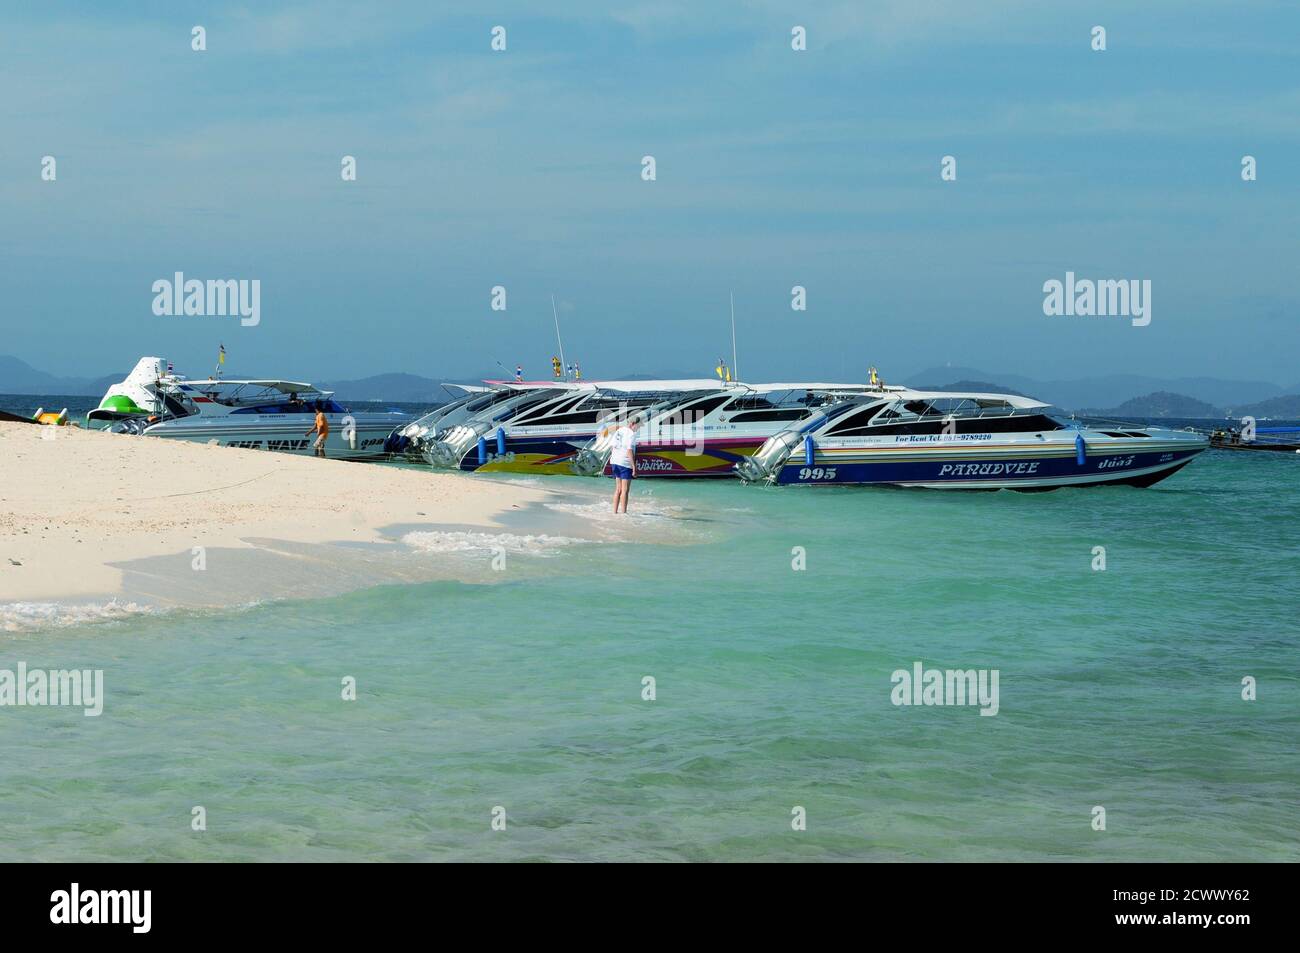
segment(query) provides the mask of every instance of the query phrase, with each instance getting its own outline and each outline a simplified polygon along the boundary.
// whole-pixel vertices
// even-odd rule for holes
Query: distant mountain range
[[[1104,409],[1084,409],[1080,412],[1085,415],[1154,418],[1224,418],[1225,410],[1188,396],[1164,391],[1159,392],[1131,399],[1114,408]]]
[[[1193,377],[1170,380],[1139,375],[1111,375],[1071,380],[1040,380],[1016,374],[1001,374],[968,367],[944,367],[925,370],[901,381],[916,388],[1015,393],[1067,409],[1120,416],[1217,417],[1250,415],[1261,418],[1300,418],[1300,383],[1286,389],[1266,382]],[[405,373],[386,373],[358,379],[316,382],[324,389],[333,390],[342,401],[387,401],[413,403],[438,403],[448,398],[442,383],[476,383],[495,374],[487,372],[482,375],[446,380]],[[126,371],[97,378],[62,377],[38,370],[16,357],[0,355],[0,393],[19,394],[100,396],[112,384],[124,379]],[[697,372],[669,371],[653,374],[627,374],[617,379],[669,379],[707,376]]]
[[[88,395],[101,396],[108,387],[124,378],[127,372],[96,378],[60,377],[37,370],[16,357],[0,355],[0,393],[52,395]]]
[[[1167,391],[1158,391],[1132,398],[1112,408],[1075,408],[1081,415],[1151,418],[1215,418],[1251,416],[1261,419],[1300,419],[1300,394],[1272,398],[1251,404],[1241,404],[1231,408],[1218,407],[1192,397]],[[924,390],[1002,393],[1030,396],[1003,385],[981,381],[961,380],[948,385],[912,385]]]
[[[342,401],[387,401],[407,403],[425,403],[436,404],[448,400],[450,396],[442,387],[442,383],[481,383],[481,380],[462,379],[454,381],[437,380],[407,373],[387,373],[354,380],[328,381],[316,384],[320,389],[334,391],[336,398]]]
[[[1040,380],[1020,375],[995,373],[968,367],[929,368],[901,382],[916,387],[950,385],[963,381],[997,381],[1005,388],[1063,408],[1116,407],[1132,399],[1158,393],[1180,394],[1233,413],[1245,406],[1300,393],[1300,383],[1285,388],[1266,382],[1232,380],[1204,377],[1168,379],[1138,375],[1110,375],[1072,380]]]
[[[61,377],[38,370],[18,358],[0,355],[0,393],[13,394],[85,396],[101,397],[110,386],[123,380],[129,371],[96,378]],[[341,401],[383,401],[425,403],[438,403],[448,398],[441,385],[445,381],[411,374],[391,373],[354,380],[318,383],[322,389],[334,390]],[[450,383],[479,383],[482,379],[461,379]]]
[[[1217,407],[1188,396],[1162,391],[1131,399],[1114,408],[1104,409],[1084,409],[1078,412],[1084,415],[1154,418],[1237,418],[1249,416],[1259,419],[1278,419],[1293,420],[1300,419],[1300,395],[1290,395],[1250,404],[1244,404],[1229,408]]]
[[[1033,397],[1010,387],[978,380],[959,380],[948,384],[939,385],[933,384],[909,384],[919,390],[947,392],[962,392],[985,393],[1008,394],[1026,397]]]

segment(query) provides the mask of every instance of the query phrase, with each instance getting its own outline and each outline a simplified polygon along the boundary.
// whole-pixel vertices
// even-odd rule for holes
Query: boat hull
[[[255,420],[233,423],[227,418],[165,420],[142,431],[145,436],[239,448],[265,450],[311,456],[315,454],[314,446],[315,436],[306,435],[315,420],[310,416],[290,422],[284,419],[285,415],[256,415]],[[394,429],[410,419],[404,414],[372,414],[350,415],[355,424],[355,442],[346,435],[351,431],[343,424],[347,415],[329,414],[330,432],[325,445],[326,456],[337,459],[361,460],[381,458],[386,455],[385,442]]]
[[[1072,447],[1039,454],[1018,453],[997,459],[970,459],[954,453],[934,452],[929,458],[893,459],[889,450],[817,451],[812,465],[802,458],[784,463],[773,482],[785,485],[888,485],[948,489],[987,489],[1047,490],[1071,486],[1152,485],[1178,471],[1206,448],[1202,443],[1184,447],[1156,448],[1145,452],[1126,449],[1088,454],[1081,465]]]
[[[639,443],[634,451],[638,478],[683,478],[734,477],[735,464],[753,455],[763,444],[769,435],[755,437],[705,440],[697,447],[685,447],[680,443],[667,444]],[[610,470],[607,464],[603,473],[609,476]]]
[[[581,450],[588,445],[595,434],[559,436],[507,436],[504,453],[497,453],[498,444],[494,437],[485,437],[482,459],[475,444],[461,456],[459,469],[472,472],[502,472],[547,475],[575,475],[574,461]],[[767,438],[759,437],[706,440],[698,447],[683,447],[680,443],[638,445],[636,449],[637,477],[649,478],[733,477],[735,464],[755,452]],[[607,463],[603,471],[607,476],[610,471]]]
[[[578,452],[595,434],[588,433],[567,435],[507,436],[503,453],[498,453],[498,441],[493,437],[484,437],[484,452],[481,456],[477,445],[470,446],[460,458],[459,467],[462,471],[487,473],[498,472],[543,475],[574,475],[572,464]]]

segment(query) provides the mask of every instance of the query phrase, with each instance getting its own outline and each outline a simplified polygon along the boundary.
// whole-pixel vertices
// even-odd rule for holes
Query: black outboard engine
[[[386,438],[383,449],[385,453],[394,454],[400,454],[405,453],[411,444],[411,439],[399,431],[405,428],[400,428],[394,431]]]

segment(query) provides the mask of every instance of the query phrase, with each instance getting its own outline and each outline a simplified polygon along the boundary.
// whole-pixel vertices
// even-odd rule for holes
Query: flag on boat
[[[226,353],[224,347],[224,343],[219,346],[219,352],[218,363],[223,366],[226,361]]]

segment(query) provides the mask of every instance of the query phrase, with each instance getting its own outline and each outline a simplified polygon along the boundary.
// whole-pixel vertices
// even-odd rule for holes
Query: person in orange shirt
[[[314,433],[318,435],[313,445],[316,456],[324,458],[326,456],[325,449],[325,443],[329,433],[329,423],[321,406],[317,404],[314,427],[307,432],[307,437]]]

